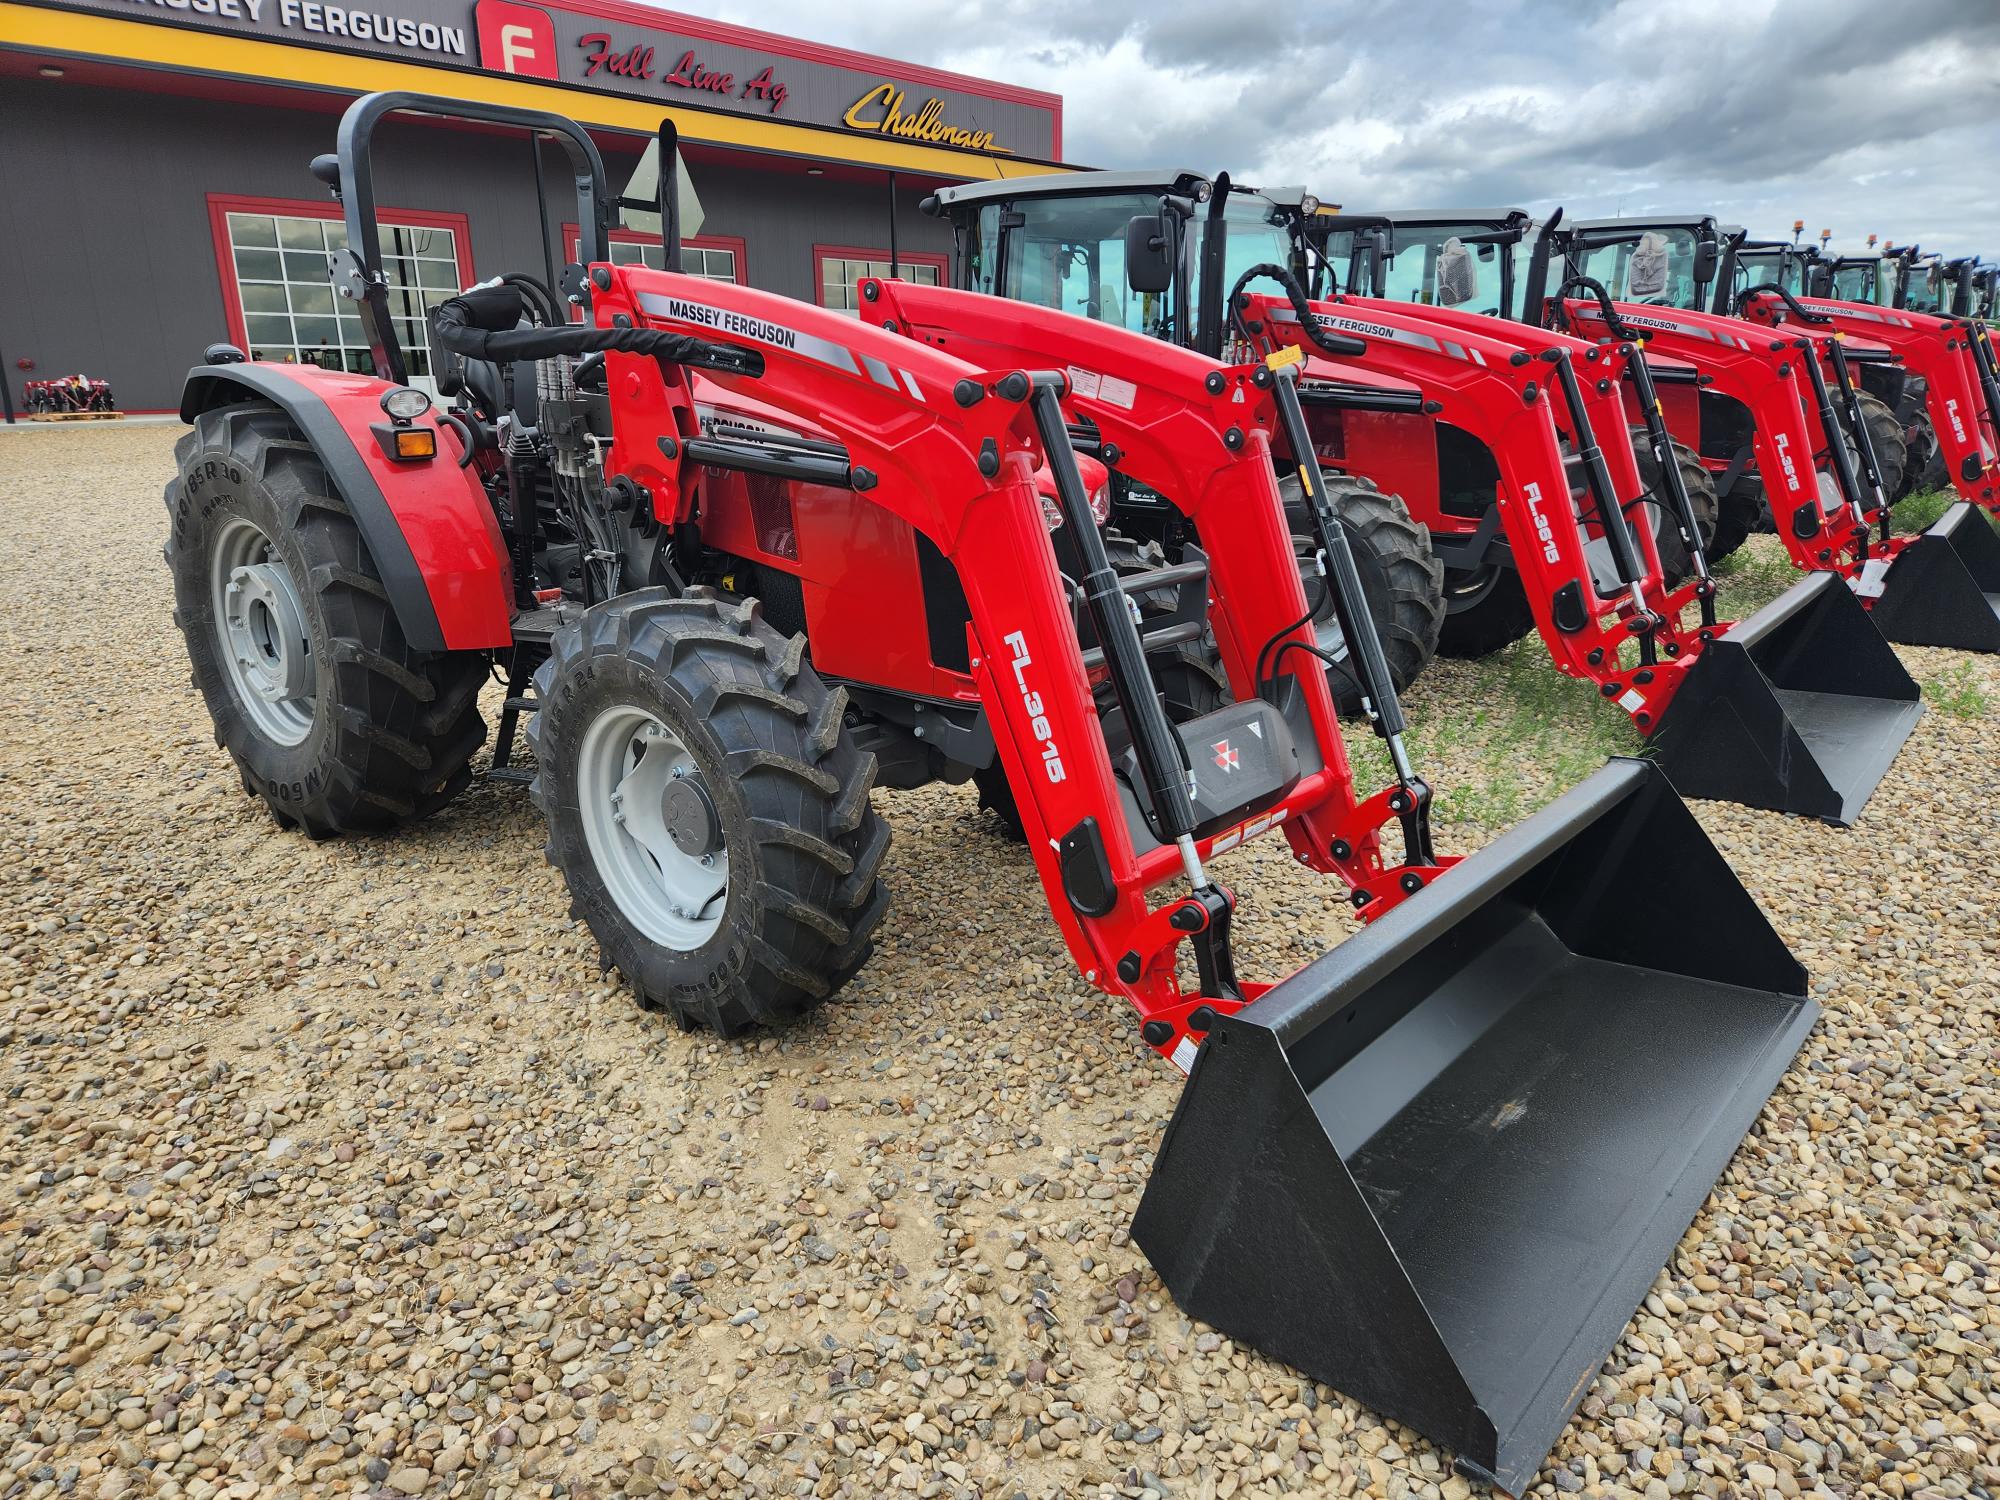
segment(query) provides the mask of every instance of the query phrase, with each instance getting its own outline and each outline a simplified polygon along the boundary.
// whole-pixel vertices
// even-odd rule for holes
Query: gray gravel
[[[888,796],[895,900],[876,959],[840,1004],[789,1035],[725,1045],[640,1014],[600,977],[519,791],[482,786],[407,836],[316,845],[279,831],[243,795],[188,685],[159,556],[171,428],[0,435],[10,608],[0,623],[0,809],[14,838],[0,872],[0,1495],[503,1495],[1467,1495],[1429,1443],[1181,1317],[1124,1232],[1179,1083],[1139,1044],[1130,1014],[1074,976],[1021,852],[959,790]],[[1704,804],[1699,816],[1811,971],[1827,1015],[1603,1370],[1536,1486],[1538,1494],[1967,1496],[2000,1491],[2000,816],[1996,663],[1913,649],[1912,671],[1972,689],[1958,713],[1931,711],[1854,831]],[[1283,972],[1350,930],[1345,905],[1265,840],[1223,862],[1248,901],[1239,929],[1246,973]],[[1412,710],[1449,711],[1449,673]]]

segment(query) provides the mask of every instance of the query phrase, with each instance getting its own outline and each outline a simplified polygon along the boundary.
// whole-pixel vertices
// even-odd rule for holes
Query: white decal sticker
[[[1101,378],[1100,387],[1101,399],[1107,404],[1126,410],[1132,410],[1136,399],[1136,384],[1112,376],[1106,375]]]
[[[1618,699],[1619,705],[1629,712],[1635,713],[1645,706],[1645,697],[1635,690],[1628,690]]]
[[[1857,596],[1865,598],[1880,598],[1884,593],[1890,562],[1884,559],[1869,559],[1864,565],[1860,575],[1849,580],[1851,589]]]
[[[1065,372],[1073,392],[1076,396],[1086,399],[1097,399],[1100,391],[1100,377],[1094,372],[1070,365]]]
[[[733,310],[655,292],[642,292],[638,299],[642,310],[655,316],[735,335],[781,349],[796,352],[854,375],[863,373],[854,353],[844,345],[770,321]],[[893,377],[884,383],[893,385]]]
[[[1012,663],[1018,690],[1021,694],[1032,732],[1041,745],[1042,761],[1047,778],[1051,784],[1063,782],[1067,776],[1058,747],[1054,742],[1052,726],[1045,714],[1042,696],[1030,688],[1025,674],[1032,661],[1022,632],[1015,631],[1003,637],[1012,650]]]
[[[1190,1073],[1198,1052],[1198,1046],[1189,1035],[1183,1034],[1173,1049],[1170,1061],[1185,1074]]]

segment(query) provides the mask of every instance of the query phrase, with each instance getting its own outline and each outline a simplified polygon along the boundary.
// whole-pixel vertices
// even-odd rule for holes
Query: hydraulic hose
[[[1639,336],[1634,334],[1617,313],[1614,300],[1604,285],[1594,278],[1578,275],[1565,280],[1558,289],[1556,299],[1558,303],[1566,301],[1573,289],[1582,289],[1596,302],[1612,336],[1620,341],[1639,342]]]
[[[442,303],[431,315],[434,334],[443,349],[469,357],[501,363],[607,351],[653,356],[669,362],[757,377],[764,373],[764,359],[758,352],[661,329],[606,328],[566,323],[542,327],[518,328],[523,303],[518,288],[504,283],[497,287],[478,288]]]
[[[1734,305],[1739,314],[1751,300],[1761,296],[1776,296],[1784,302],[1793,316],[1803,323],[1818,324],[1828,324],[1833,320],[1827,315],[1808,310],[1785,288],[1775,283],[1766,283],[1746,288],[1737,296]]]
[[[1323,353],[1334,358],[1349,358],[1365,353],[1368,346],[1364,340],[1325,330],[1312,310],[1304,287],[1288,269],[1272,263],[1262,263],[1251,267],[1239,277],[1230,291],[1227,301],[1230,319],[1247,340],[1250,336],[1238,305],[1238,299],[1248,282],[1261,278],[1273,280],[1283,288],[1307,338]]]

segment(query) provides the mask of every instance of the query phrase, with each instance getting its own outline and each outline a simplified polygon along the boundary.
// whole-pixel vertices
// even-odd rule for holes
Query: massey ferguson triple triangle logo
[[[1215,752],[1214,763],[1224,771],[1233,773],[1240,766],[1240,752],[1232,747],[1226,739],[1211,746]]]

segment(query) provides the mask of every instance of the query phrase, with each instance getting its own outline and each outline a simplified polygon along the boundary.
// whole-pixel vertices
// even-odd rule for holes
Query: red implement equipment
[[[1189,1311],[1371,1401],[1454,1449],[1466,1473],[1520,1491],[1814,1021],[1803,973],[1656,769],[1622,760],[1462,863],[1432,852],[1426,787],[1402,746],[1402,709],[1307,428],[1294,359],[1225,363],[1124,331],[958,292],[863,281],[861,321],[759,291],[605,259],[610,198],[588,133],[545,113],[394,93],[357,100],[315,172],[341,196],[348,228],[335,283],[360,306],[374,377],[251,363],[222,346],[190,375],[179,473],[167,488],[177,617],[218,733],[254,795],[312,835],[399,826],[448,802],[485,735],[477,693],[495,667],[511,682],[494,773],[530,781],[576,912],[644,1003],[725,1033],[791,1019],[831,996],[863,966],[888,899],[873,788],[997,773],[1016,810],[1052,915],[1087,982],[1132,1001],[1146,1042],[1191,1074],[1133,1231]],[[530,276],[499,277],[435,310],[428,353],[448,411],[409,384],[379,250],[369,146],[377,122],[402,109],[541,133],[574,163],[582,257],[561,279],[584,324]],[[1266,833],[1345,890],[1370,923],[1359,938],[1287,976],[1239,977],[1230,935],[1237,902],[1208,862]],[[1280,446],[1324,550],[1329,594],[1395,778],[1369,795],[1352,778],[1287,526],[1273,453]],[[1085,420],[1104,462],[1172,507],[1194,543],[1168,570],[1119,568],[1070,435]],[[1167,685],[1192,623],[1212,636],[1225,676],[1202,701]],[[664,127],[645,205],[678,260],[672,126]],[[1704,940],[1692,947],[1627,892],[1662,878]],[[511,767],[509,725],[525,713],[535,764]]]

